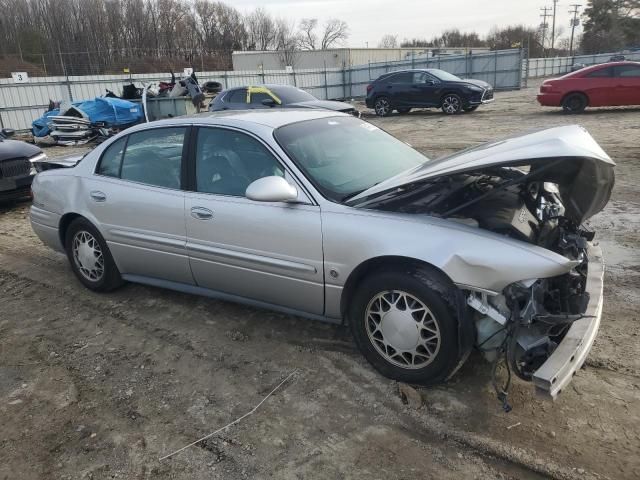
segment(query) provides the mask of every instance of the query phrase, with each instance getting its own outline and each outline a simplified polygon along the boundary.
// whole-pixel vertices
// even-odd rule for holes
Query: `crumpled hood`
[[[310,100],[312,101],[307,101],[288,104],[287,107],[313,108],[317,108],[330,110],[337,111],[343,111],[352,110],[355,108],[348,103],[342,102],[323,100]]]
[[[364,191],[349,201],[350,204],[356,204],[367,197],[415,183],[449,175],[468,172],[477,172],[493,167],[514,167],[530,165],[532,170],[544,167],[540,180],[557,183],[566,209],[566,216],[578,224],[602,210],[608,201],[614,184],[614,162],[583,127],[575,125],[552,128],[484,144],[461,151],[452,155],[429,161],[412,169],[401,173]]]

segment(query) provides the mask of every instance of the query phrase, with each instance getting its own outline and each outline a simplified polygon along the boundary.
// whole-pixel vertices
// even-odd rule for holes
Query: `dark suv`
[[[38,163],[46,160],[46,156],[39,147],[21,141],[11,140],[7,139],[14,134],[14,131],[9,129],[2,129],[0,132],[0,201],[19,199],[31,195],[30,187],[34,176],[35,176]]]
[[[470,112],[475,110],[479,105],[493,101],[493,87],[484,81],[469,79],[462,79],[445,71],[437,69],[416,69],[391,72],[383,75],[367,86],[366,107],[374,109],[378,116],[389,116],[395,109],[401,114],[407,113],[413,108],[428,108],[432,107],[441,108],[445,114],[456,114],[463,111]]]

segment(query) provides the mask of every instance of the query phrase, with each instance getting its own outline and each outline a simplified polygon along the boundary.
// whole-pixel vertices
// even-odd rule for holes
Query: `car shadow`
[[[0,200],[0,214],[7,212],[31,202],[31,198],[26,198],[22,199]]]

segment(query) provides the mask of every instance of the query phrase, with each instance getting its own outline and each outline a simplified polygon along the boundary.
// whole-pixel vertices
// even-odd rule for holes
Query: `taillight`
[[[372,84],[368,84],[366,88],[366,92],[369,93],[373,89],[373,85]]]

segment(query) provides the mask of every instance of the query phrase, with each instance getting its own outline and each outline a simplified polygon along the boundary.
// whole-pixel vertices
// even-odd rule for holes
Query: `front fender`
[[[341,287],[360,264],[374,258],[389,256],[411,258],[433,265],[442,271],[456,284],[497,292],[510,284],[520,280],[552,277],[568,272],[576,263],[551,251],[484,230],[422,215],[391,214],[364,210],[362,213],[344,212],[323,213],[323,227],[325,266],[327,273],[326,282],[328,286]]]

